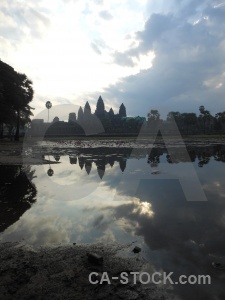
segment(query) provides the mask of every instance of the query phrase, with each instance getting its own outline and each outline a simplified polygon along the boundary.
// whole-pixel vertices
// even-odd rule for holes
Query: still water
[[[0,238],[2,242],[24,240],[29,244],[40,245],[55,243],[84,243],[105,242],[134,243],[142,248],[141,256],[145,257],[151,264],[151,272],[157,271],[174,272],[174,279],[181,275],[212,275],[212,285],[195,285],[170,287],[171,291],[180,299],[223,299],[225,295],[223,284],[225,277],[225,271],[214,269],[210,263],[217,261],[225,264],[225,179],[224,175],[225,147],[221,145],[203,147],[188,147],[189,158],[180,150],[171,148],[170,152],[162,148],[154,148],[149,155],[148,149],[108,149],[104,148],[84,149],[77,151],[53,151],[47,154],[43,153],[43,159],[49,160],[49,164],[28,166],[0,166],[1,177],[0,184]],[[131,248],[120,255],[130,255]],[[189,182],[186,189],[181,180]],[[195,188],[193,179],[199,181]],[[202,194],[206,195],[204,199],[200,199]],[[198,187],[202,190],[199,195]]]

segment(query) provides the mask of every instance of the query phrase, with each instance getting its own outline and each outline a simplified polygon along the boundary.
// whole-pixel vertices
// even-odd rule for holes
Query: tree
[[[180,115],[180,119],[183,126],[183,129],[186,129],[187,133],[188,134],[189,134],[189,130],[191,126],[192,128],[196,125],[197,121],[197,117],[195,113],[183,113]]]
[[[153,110],[153,108],[150,112],[150,113],[147,114],[148,119],[148,123],[156,123],[154,122],[159,121],[160,117],[160,115],[158,111],[159,110]]]
[[[12,125],[15,121],[16,117],[16,129],[15,140],[19,140],[19,127],[23,124],[22,119],[25,121],[30,121],[30,116],[32,115],[31,108],[29,104],[32,101],[34,92],[32,86],[32,81],[28,79],[26,75],[21,73],[16,72],[12,67],[5,63],[0,60],[0,112],[0,124],[2,125],[3,123]]]
[[[224,112],[220,112],[216,114],[215,115],[215,119],[214,117],[215,123],[215,128],[216,130],[220,130],[224,127],[221,125],[225,124],[225,110]]]
[[[176,120],[174,121],[178,124],[180,120],[180,116],[181,116],[180,112],[176,112],[172,111],[168,113],[167,116],[167,121],[171,121]]]
[[[200,115],[199,114],[199,119],[200,123],[203,123],[204,134],[205,133],[206,127],[206,125],[210,125],[209,124],[212,119],[212,117],[209,111],[204,109],[206,108],[203,105],[199,107]]]
[[[22,116],[23,115],[29,118],[29,116],[33,115],[33,114],[30,109],[29,103],[32,101],[34,92],[32,86],[32,82],[28,79],[26,75],[18,73],[18,79],[16,87],[15,92],[17,92],[17,98],[16,95],[14,99],[15,99],[13,107],[17,114],[17,124],[16,129],[15,140],[18,141],[19,139],[20,120]]]
[[[119,109],[119,117],[122,118],[127,116],[126,113],[126,109],[123,103],[122,103]]]

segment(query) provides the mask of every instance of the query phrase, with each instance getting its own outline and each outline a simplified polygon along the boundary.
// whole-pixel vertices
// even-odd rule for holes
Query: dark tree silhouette
[[[202,125],[203,123],[203,128],[205,134],[206,131],[206,125],[210,125],[209,124],[212,119],[212,117],[209,111],[204,109],[206,108],[203,105],[199,107],[200,114],[199,116],[199,120]]]
[[[19,132],[20,126],[29,121],[32,114],[31,109],[32,109],[29,104],[32,101],[34,92],[32,86],[32,81],[28,79],[26,75],[16,72],[12,67],[5,63],[0,60],[0,120],[1,128],[3,123],[16,125],[15,141],[19,141]]]
[[[223,128],[224,123],[225,125],[225,110],[224,112],[220,112],[216,114],[215,115],[214,122],[214,126],[217,131],[221,131]]]
[[[154,124],[158,122],[160,119],[160,115],[158,111],[159,110],[153,110],[153,108],[150,112],[150,113],[147,114],[148,119],[148,123],[150,124]]]

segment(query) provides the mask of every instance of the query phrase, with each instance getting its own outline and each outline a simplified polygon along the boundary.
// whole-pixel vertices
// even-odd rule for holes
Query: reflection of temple
[[[81,170],[85,168],[86,173],[89,175],[92,169],[92,165],[95,164],[97,169],[98,174],[101,179],[103,178],[105,173],[106,167],[108,165],[113,168],[115,162],[117,162],[122,172],[124,172],[126,168],[127,159],[128,159],[131,150],[122,150],[122,153],[118,154],[119,153],[115,153],[116,149],[105,149],[105,151],[110,152],[112,152],[110,156],[109,152],[108,154],[104,153],[104,149],[103,151],[100,155],[99,150],[100,149],[88,149],[89,153],[87,156],[87,149],[80,149],[81,153],[76,156],[78,157],[73,156],[69,156],[70,164],[76,164],[78,160],[78,163]],[[144,149],[142,149],[142,158],[146,157],[146,154]]]
[[[112,168],[116,162],[118,163],[121,171],[124,172],[126,168],[127,163],[127,159],[134,159],[147,158],[147,162],[152,168],[157,167],[160,163],[160,159],[164,154],[167,162],[167,163],[174,164],[182,162],[194,162],[198,159],[198,166],[201,167],[209,163],[211,158],[213,158],[217,161],[225,162],[225,146],[219,145],[217,146],[209,146],[205,147],[201,146],[189,146],[185,149],[181,147],[179,148],[171,147],[169,151],[165,148],[154,148],[150,149],[146,148],[139,148],[135,149],[125,148],[118,149],[114,148],[84,148],[80,149],[78,154],[77,149],[75,154],[69,154],[70,164],[79,164],[80,170],[85,169],[86,173],[89,175],[91,172],[93,164],[95,163],[98,175],[101,179],[104,177],[107,165],[108,165]],[[59,160],[60,156],[55,153],[54,156],[56,160]]]
[[[88,161],[86,161],[85,164],[85,169],[88,175],[89,175],[92,167],[92,162]]]
[[[69,157],[70,163],[71,164],[77,164],[77,157]]]
[[[120,168],[123,173],[126,168],[126,161],[124,158],[123,160],[119,161]]]
[[[225,146],[221,145],[216,146],[189,146],[186,148],[179,147],[179,148],[171,147],[168,152],[167,148],[162,148],[142,149],[144,148],[136,149],[127,149],[129,148],[120,149],[119,152],[115,148],[109,149],[81,149],[82,153],[80,153],[79,162],[81,170],[85,164],[85,169],[88,175],[91,170],[93,162],[95,163],[99,177],[102,179],[105,173],[106,167],[108,165],[113,167],[116,161],[119,165],[120,169],[123,173],[125,171],[128,157],[130,159],[147,158],[147,162],[152,168],[157,167],[160,163],[160,157],[165,156],[167,162],[171,164],[175,163],[184,162],[193,162],[198,159],[198,166],[201,167],[209,163],[211,158],[215,158],[213,160],[225,162]],[[82,154],[86,156],[84,157],[81,156]]]

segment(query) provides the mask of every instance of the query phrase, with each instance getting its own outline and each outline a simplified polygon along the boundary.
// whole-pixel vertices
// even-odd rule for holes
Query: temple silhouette
[[[101,96],[99,96],[94,113],[91,112],[91,108],[89,102],[87,101],[84,106],[79,108],[77,114],[74,112],[70,112],[68,118],[68,122],[60,120],[58,116],[54,116],[52,123],[45,123],[43,119],[36,119],[32,120],[30,132],[29,133],[34,136],[42,135],[49,136],[58,136],[85,135],[86,132],[95,134],[93,129],[99,127],[99,120],[101,125],[101,130],[103,134],[113,134],[136,133],[137,134],[146,118],[138,116],[136,117],[127,117],[126,108],[124,104],[122,103],[119,108],[118,113],[114,113],[113,107],[108,110],[110,111],[106,111],[104,102]]]

